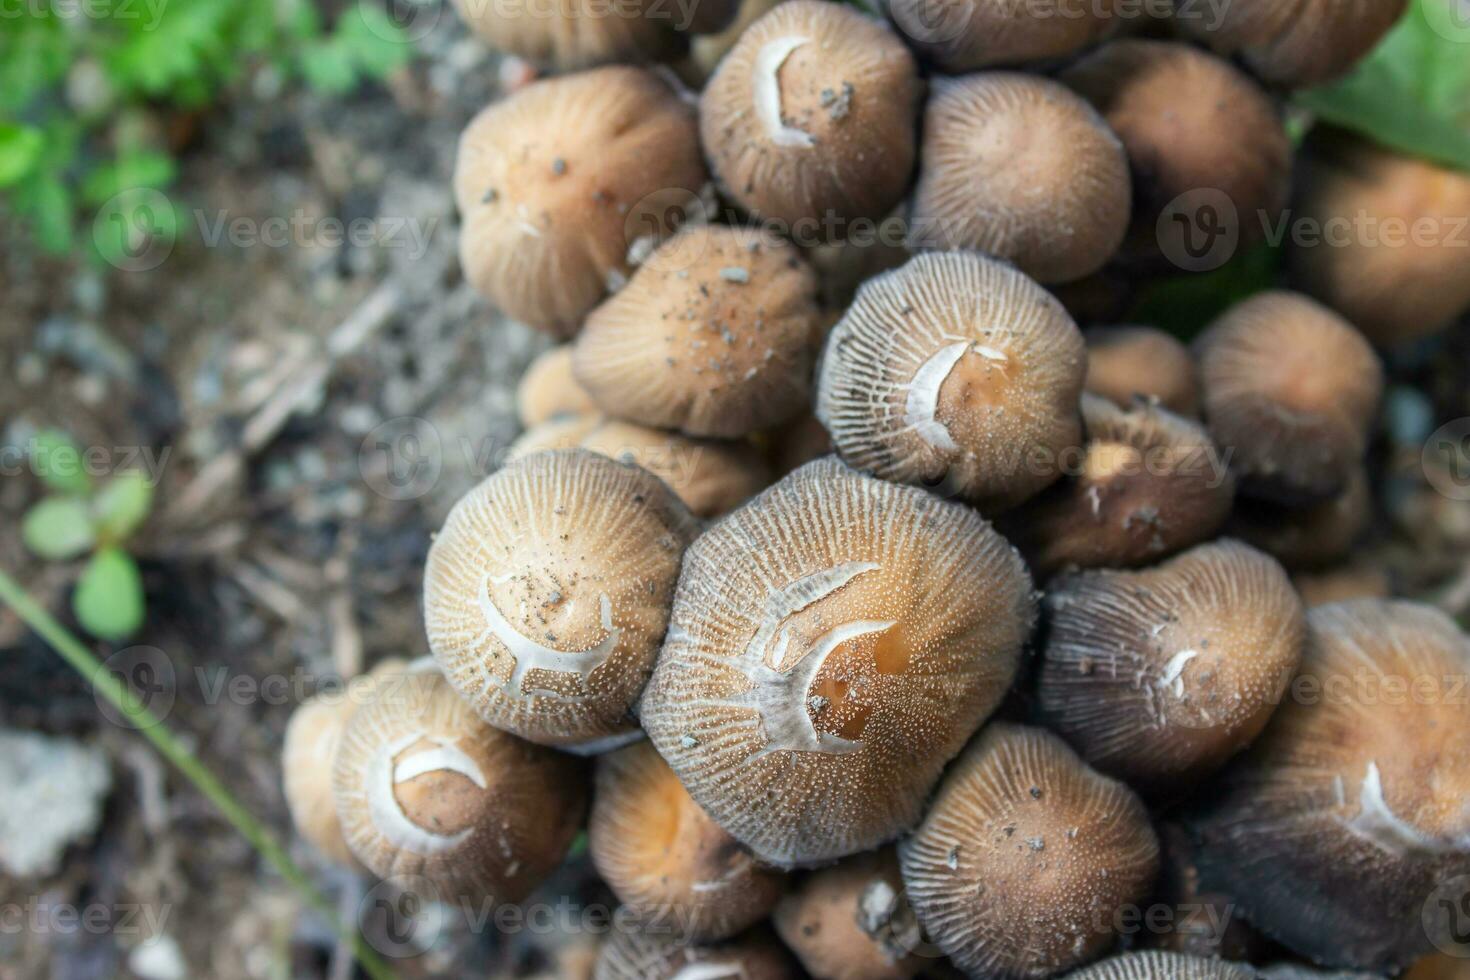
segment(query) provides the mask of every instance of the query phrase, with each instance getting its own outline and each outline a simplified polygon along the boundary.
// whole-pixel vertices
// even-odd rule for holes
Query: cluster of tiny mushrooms
[[[1248,244],[1262,215],[1437,217],[1470,210],[1470,179],[1319,124],[1298,151],[1284,132],[1279,94],[1346,72],[1401,15],[1404,0],[1233,0],[1216,19],[1113,16],[1110,4],[1058,2],[1069,16],[1044,17],[1017,0],[890,0],[881,17],[828,0],[701,0],[675,25],[673,4],[568,0],[558,14],[466,2],[462,15],[489,43],[554,71],[486,108],[463,133],[455,176],[464,276],[504,313],[566,341],[534,362],[519,394],[526,433],[506,463],[453,507],[428,556],[422,600],[431,659],[382,664],[339,700],[301,705],[286,735],[285,788],[300,833],[341,863],[428,882],[441,900],[520,902],[557,866],[585,825],[594,865],[634,923],[604,940],[595,977],[1080,978],[1152,980],[1314,976],[1313,967],[1392,975],[1431,951],[1420,910],[1439,883],[1470,873],[1470,641],[1451,620],[1343,563],[1372,510],[1366,456],[1384,382],[1378,351],[1440,331],[1470,308],[1465,255],[1429,245],[1296,249],[1287,288],[1246,297],[1185,343],[1149,326],[1103,325],[1119,291],[1168,265],[1168,202],[1199,187],[1229,196]],[[1121,932],[1122,913],[1161,900],[1229,911],[1229,929]],[[1432,683],[1431,697],[1369,697],[1361,678],[1383,682]],[[898,241],[849,241],[860,223],[904,229]],[[822,242],[793,240],[802,224],[839,231]]]

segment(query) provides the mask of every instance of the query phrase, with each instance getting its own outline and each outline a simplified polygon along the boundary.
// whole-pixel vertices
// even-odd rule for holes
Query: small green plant
[[[99,486],[94,483],[74,442],[63,433],[52,431],[36,436],[32,451],[33,468],[52,492],[26,512],[21,524],[22,540],[30,550],[43,559],[65,561],[88,555],[72,597],[73,610],[80,624],[95,637],[111,641],[121,640],[133,634],[143,623],[145,602],[140,570],[124,546],[146,519],[151,507],[154,488],[143,471],[121,471]]]

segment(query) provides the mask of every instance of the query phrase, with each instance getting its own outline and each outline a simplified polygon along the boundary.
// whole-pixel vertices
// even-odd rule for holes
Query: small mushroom
[[[1345,488],[1329,500],[1298,506],[1292,506],[1241,498],[1226,526],[1226,532],[1270,554],[1291,570],[1318,569],[1345,558],[1362,535],[1372,519],[1372,499],[1365,468],[1360,464],[1352,470]]]
[[[1137,572],[1097,571],[1064,577],[1049,589],[1046,600],[1050,628],[1039,671],[1038,700],[1044,722],[1068,740],[1095,768],[1156,794],[1195,784],[1245,747],[1264,729],[1301,661],[1306,626],[1302,602],[1283,569],[1272,558],[1236,541],[1224,541],[1196,547],[1155,568]]]
[[[669,923],[641,926],[635,923],[619,926],[617,922],[604,944],[593,974],[593,980],[798,980],[801,973],[781,944],[764,931],[747,933],[729,942],[705,945],[692,945]]]
[[[700,99],[700,135],[712,169],[723,190],[741,206],[763,218],[782,223],[789,234],[806,244],[846,238],[851,222],[878,222],[900,202],[910,178],[915,154],[915,110],[922,89],[912,55],[886,25],[845,5],[816,0],[789,0],[752,23],[718,67]]]
[[[533,360],[522,377],[517,390],[517,410],[522,425],[530,428],[559,417],[586,415],[598,412],[595,405],[572,375],[572,345],[561,345],[550,348]]]
[[[1314,129],[1301,156],[1304,167],[1292,213],[1299,226],[1321,234],[1288,239],[1287,257],[1295,281],[1306,292],[1342,314],[1382,348],[1399,346],[1443,331],[1470,309],[1470,250],[1464,221],[1470,210],[1470,174],[1384,149],[1360,138],[1323,126]]]
[[[1124,242],[1131,206],[1130,176],[1124,145],[1088,103],[1059,83],[1040,77],[1008,72],[991,72],[956,78],[935,78],[925,112],[919,174],[911,211],[909,241],[912,249],[976,249],[1015,263],[1021,271],[1045,284],[1083,279],[1102,268]]]
[[[920,828],[899,846],[903,878],[911,902],[927,934],[969,976],[1041,980],[1078,966],[1106,951],[1116,939],[1115,922],[1121,909],[1145,900],[1159,869],[1159,845],[1142,802],[1127,787],[1092,770],[1055,735],[998,721],[987,726],[951,768]]]
[[[629,251],[638,239],[670,235],[672,217],[699,194],[707,182],[693,110],[661,80],[642,68],[610,67],[539,81],[490,106],[473,119],[461,137],[454,175],[455,196],[461,216],[460,255],[466,279],[509,316],[560,336],[569,336],[610,287],[620,283],[630,271]]]
[[[1222,59],[1186,44],[1136,39],[1109,42],[1065,70],[1058,79],[1090,102],[1123,143],[1133,178],[1133,219],[1123,252],[1127,259],[1158,264],[1161,258],[1187,255],[1193,225],[1159,221],[1167,206],[1187,194],[1199,194],[1201,206],[1210,203],[1203,195],[1222,195],[1235,210],[1220,209],[1218,233],[1234,232],[1238,249],[1256,243],[1279,219],[1287,201],[1293,149],[1276,106],[1252,79]]]
[[[514,461],[482,482],[455,505],[429,552],[424,581],[424,613],[430,649],[452,685],[485,721],[535,742],[563,747],[594,746],[635,729],[628,712],[647,678],[663,636],[683,549],[696,533],[696,522],[665,484],[646,471],[585,450],[543,452]]]
[[[1017,553],[972,510],[918,490],[865,477],[829,457],[805,465],[712,527],[686,553],[667,639],[639,709],[648,734],[700,806],[763,861],[784,867],[818,864],[882,844],[913,824],[943,767],[1000,702],[1014,676],[1034,616],[1031,582]]]
[[[745,443],[696,438],[596,416],[582,416],[548,422],[529,430],[508,449],[508,462],[543,450],[581,448],[644,468],[665,482],[692,513],[703,518],[723,515],[770,484],[770,469],[758,450]]]
[[[678,8],[652,0],[620,0],[616,10],[594,0],[562,0],[546,5],[493,2],[485,0],[454,0],[454,5],[464,23],[490,46],[538,65],[564,71],[614,63],[666,61],[678,56],[687,45],[687,37],[679,29]],[[734,4],[725,0],[714,0],[708,5],[733,15]],[[704,9],[702,0],[696,9]]]
[[[856,855],[830,867],[811,873],[778,904],[771,918],[778,934],[812,976],[828,980],[910,980],[926,963],[918,953],[922,939],[917,919],[907,901],[895,851],[887,847],[880,851]]]
[[[1132,408],[1138,400],[1154,401],[1180,416],[1198,415],[1199,383],[1193,360],[1187,347],[1173,336],[1158,329],[1142,326],[1103,326],[1084,330],[1088,361],[1086,390],[1111,401],[1120,408]]]
[[[888,14],[918,53],[946,73],[957,74],[987,67],[1008,66],[1064,58],[1106,37],[1119,23],[1112,3],[1090,3],[1083,0],[1060,0],[1041,13],[1025,0],[888,0]]]
[[[1074,323],[1052,296],[1013,267],[974,253],[933,253],[917,256],[899,269],[869,280],[829,336],[818,371],[816,412],[845,461],[891,481],[941,486],[987,508],[1002,510],[1037,493],[1061,475],[1060,456],[1081,444],[1081,426],[1077,408],[1086,370],[1084,343]]]
[[[1241,493],[1291,505],[1325,500],[1344,491],[1362,461],[1382,389],[1382,367],[1371,347],[1349,323],[1308,297],[1285,291],[1266,291],[1234,305],[1210,325],[1195,343],[1203,389],[1203,408],[1209,431],[1239,477]]]
[[[1144,951],[1125,953],[1113,956],[1067,975],[1066,980],[1259,980],[1257,971],[1246,964],[1233,963],[1218,959],[1164,951]]]
[[[675,775],[649,742],[641,742],[602,757],[598,762],[595,797],[589,825],[590,852],[596,869],[626,908],[643,922],[676,921],[687,938],[697,942],[725,940],[766,917],[784,890],[784,875],[758,865],[751,855],[694,803]]]
[[[1423,916],[1438,887],[1470,870],[1470,717],[1465,684],[1470,672],[1470,641],[1451,619],[1431,607],[1411,602],[1362,599],[1316,607],[1308,611],[1308,641],[1300,674],[1263,736],[1213,783],[1192,818],[1202,882],[1229,895],[1258,929],[1322,966],[1392,973],[1432,949]]]
[[[795,247],[781,239],[748,229],[703,225],[685,229],[657,249],[622,290],[591,312],[573,350],[573,370],[578,381],[602,410],[619,418],[698,436],[738,437],[788,420],[808,403],[813,359],[821,341],[816,275]]]
[[[1086,438],[1079,464],[1063,478],[1000,519],[1001,532],[1017,545],[1035,573],[1044,578],[1066,567],[1130,567],[1149,564],[1215,535],[1231,512],[1235,481],[1201,424],[1143,402],[1126,411],[1097,396],[1084,394],[1081,404]]]
[[[1207,45],[1220,54],[1238,56],[1258,76],[1276,86],[1292,88],[1321,84],[1349,71],[1358,60],[1369,52],[1404,12],[1407,0],[1235,0],[1205,13],[1205,7],[1181,3],[1173,5],[1173,25],[1183,35]]]
[[[1352,599],[1367,598],[1387,599],[1393,595],[1393,586],[1387,571],[1380,566],[1361,561],[1350,562],[1316,571],[1294,574],[1293,581],[1306,606],[1311,607]]]
[[[580,761],[496,730],[480,720],[435,669],[398,674],[398,683],[377,686],[373,698],[353,713],[342,734],[330,780],[345,839],[354,855],[378,877],[426,878],[442,902],[519,902],[559,864],[580,826],[586,803],[586,780]]]

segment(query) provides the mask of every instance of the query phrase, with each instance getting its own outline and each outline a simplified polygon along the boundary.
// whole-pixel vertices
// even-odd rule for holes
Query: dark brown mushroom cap
[[[918,490],[865,477],[829,457],[806,465],[713,526],[687,551],[666,642],[638,713],[650,737],[699,804],[759,858],[780,866],[813,865],[877,846],[914,824],[944,765],[1000,701],[1014,676],[1033,617],[1032,587],[1018,554],[972,510]]]
[[[1057,737],[1045,731],[996,722],[988,725],[952,767],[919,829],[899,846],[901,866],[910,901],[930,938],[969,976],[1038,979],[1057,975],[1104,952],[1115,939],[1115,921],[1121,908],[1145,900],[1159,868],[1159,846],[1143,804],[1126,786],[1093,771]]]
[[[1181,34],[1200,42],[1222,54],[1239,56],[1256,75],[1272,84],[1285,87],[1302,87],[1326,82],[1350,70],[1359,59],[1368,53],[1399,18],[1406,6],[1406,0],[1236,0],[1205,15],[1205,7],[1176,4],[1173,23]]]
[[[455,198],[462,218],[460,256],[467,280],[509,316],[559,335],[569,336],[610,287],[619,285],[630,270],[628,252],[640,236],[668,234],[671,203],[688,203],[707,182],[692,109],[662,81],[642,68],[610,67],[539,81],[480,112],[461,135],[454,177]]]
[[[374,688],[374,698],[353,713],[344,730],[332,771],[333,793],[345,837],[354,855],[378,877],[426,878],[441,902],[519,902],[559,864],[581,824],[586,802],[586,772],[576,759],[524,741],[486,725],[435,669],[407,671]]]
[[[1367,140],[1322,125],[1314,129],[1300,158],[1302,171],[1292,212],[1305,226],[1322,229],[1323,242],[1289,240],[1287,255],[1294,281],[1305,291],[1341,313],[1380,347],[1393,347],[1443,331],[1470,308],[1470,254],[1463,222],[1470,211],[1470,175],[1378,147]]]
[[[759,980],[798,980],[803,974],[780,943],[763,931],[747,933],[729,942],[706,945],[692,945],[669,923],[641,926],[637,924],[618,925],[623,910],[619,910],[612,932],[604,943],[591,980]]]
[[[1328,500],[1302,506],[1291,506],[1241,498],[1226,525],[1226,532],[1271,555],[1291,570],[1320,568],[1346,557],[1372,520],[1372,498],[1366,469],[1360,465],[1353,470],[1345,489]]]
[[[887,7],[890,18],[922,57],[947,73],[956,74],[989,67],[1008,66],[1066,57],[1107,36],[1119,24],[1113,5],[1076,0],[1060,0],[1047,8],[1048,15],[1038,15],[1036,6],[1023,0],[889,0]]]
[[[916,953],[923,941],[917,920],[905,896],[896,854],[890,847],[877,851],[856,855],[830,867],[810,873],[779,903],[771,917],[777,933],[811,975],[832,980],[908,980],[922,969],[926,960]]]
[[[1215,535],[1230,513],[1234,495],[1234,479],[1202,425],[1158,407],[1141,403],[1126,411],[1101,398],[1085,394],[1081,402],[1086,440],[1074,468],[1040,494],[1000,518],[1001,532],[1017,545],[1037,576],[1044,577],[1067,567],[1131,567],[1149,564]]]
[[[597,413],[595,404],[574,378],[572,371],[572,345],[560,345],[548,349],[534,359],[523,374],[517,388],[517,413],[522,424],[529,428],[559,417]]]
[[[1257,980],[1257,972],[1247,964],[1233,963],[1217,959],[1163,951],[1144,951],[1119,954],[1068,974],[1066,980]]]
[[[795,247],[780,238],[749,229],[704,225],[684,229],[657,249],[622,290],[593,310],[574,346],[573,369],[579,383],[605,412],[623,419],[700,436],[738,437],[788,420],[809,403],[812,364],[821,341],[816,274]]]
[[[1377,971],[1398,969],[1430,949],[1424,909],[1443,883],[1470,873],[1470,723],[1465,684],[1470,671],[1470,641],[1451,619],[1418,603],[1364,599],[1316,607],[1308,612],[1308,642],[1301,672],[1263,736],[1215,782],[1193,818],[1203,882],[1227,893],[1258,928],[1302,955],[1326,966]]]
[[[571,747],[604,740],[632,729],[628,713],[650,672],[666,626],[683,548],[696,535],[696,522],[668,487],[649,472],[582,449],[540,453],[516,460],[486,479],[456,504],[430,550],[425,571],[424,612],[430,648],[454,688],[491,724],[543,744]]]
[[[608,64],[663,61],[678,57],[687,46],[679,8],[653,0],[619,0],[615,7],[596,0],[554,0],[550,3],[510,3],[487,0],[454,0],[454,5],[464,23],[493,48],[524,58],[535,64],[565,71]],[[733,15],[734,3],[729,0],[710,0],[711,13]],[[703,9],[706,3],[702,0],[693,9]]]
[[[829,336],[818,371],[816,413],[845,461],[889,480],[943,487],[986,508],[1000,511],[1027,499],[1060,476],[1060,456],[1081,444],[1081,426],[1077,408],[1086,370],[1084,343],[1072,320],[1053,297],[1015,268],[972,252],[921,254],[899,269],[869,280]]]
[[[1324,500],[1344,490],[1364,455],[1383,385],[1381,363],[1362,335],[1336,314],[1305,296],[1283,290],[1258,293],[1225,311],[1195,342],[1203,391],[1204,416],[1220,451],[1228,453],[1244,494],[1295,504]]]
[[[713,172],[725,192],[747,210],[785,225],[785,230],[804,244],[846,238],[852,221],[882,219],[900,202],[909,181],[915,154],[915,110],[922,90],[912,54],[885,24],[844,5],[819,0],[789,0],[752,23],[718,67],[700,99],[700,135]]]
[[[1275,104],[1253,80],[1226,61],[1186,44],[1130,39],[1109,42],[1062,72],[1058,79],[1088,100],[1124,143],[1133,180],[1133,217],[1124,253],[1129,259],[1157,261],[1160,257],[1184,255],[1184,225],[1158,223],[1167,205],[1183,194],[1208,191],[1223,194],[1234,207],[1238,249],[1255,243],[1276,220],[1287,203],[1293,149]]]
[[[1045,602],[1051,624],[1037,681],[1041,716],[1098,769],[1156,793],[1188,788],[1250,743],[1264,729],[1301,661],[1306,626],[1301,599],[1276,561],[1236,541],[1200,545],[1155,568],[1137,572],[1097,571],[1064,577],[1050,588]]]
[[[1059,83],[1040,77],[1008,72],[990,72],[956,78],[935,79],[925,112],[919,174],[910,215],[910,247],[916,249],[976,249],[1015,263],[1021,271],[1043,283],[1077,281],[1097,271],[1115,254],[1127,231],[1131,203],[1130,176],[1123,144],[1088,103]]]
[[[1142,326],[1104,326],[1084,329],[1088,360],[1086,390],[1111,401],[1121,408],[1131,408],[1138,399],[1155,400],[1165,408],[1180,415],[1193,416],[1198,415],[1199,385],[1197,373],[1188,348],[1175,337],[1158,329]]]

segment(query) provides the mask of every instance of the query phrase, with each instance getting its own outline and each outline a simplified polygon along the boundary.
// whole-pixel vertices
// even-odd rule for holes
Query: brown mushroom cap
[[[918,832],[901,843],[899,853],[908,896],[928,935],[961,969],[973,976],[1040,979],[1061,973],[1104,952],[1115,941],[1114,922],[1121,907],[1144,901],[1159,869],[1159,846],[1143,804],[1126,786],[1093,771],[1057,737],[1045,731],[996,722],[986,727],[950,770]]]
[[[491,46],[537,64],[561,70],[579,69],[614,63],[664,61],[678,56],[688,44],[679,8],[652,0],[620,0],[615,8],[595,0],[555,0],[554,4],[520,4],[479,0],[454,0],[454,5],[464,23]],[[711,13],[734,14],[734,3],[729,0],[710,0]],[[706,6],[703,0],[692,9],[701,10]]]
[[[1173,22],[1179,32],[1225,55],[1238,55],[1257,76],[1277,86],[1298,87],[1320,84],[1345,73],[1380,40],[1404,11],[1407,0],[1235,0],[1206,14],[1203,6],[1176,5]]]
[[[891,848],[850,857],[834,866],[811,873],[778,904],[771,918],[778,934],[811,975],[829,980],[910,980],[926,963],[916,952],[922,939],[915,914],[906,899],[896,854]]]
[[[1470,713],[1467,709],[1466,679],[1470,672],[1470,639],[1445,615],[1419,603],[1366,599],[1309,609],[1307,653],[1291,694],[1251,750],[1217,780],[1194,817],[1202,881],[1227,893],[1259,929],[1321,965],[1390,972],[1431,949],[1422,916],[1440,884],[1470,873]]]
[[[509,448],[508,461],[548,449],[581,448],[644,468],[668,484],[692,513],[703,518],[723,515],[771,483],[771,470],[756,448],[744,443],[695,438],[597,416],[583,416],[551,421],[528,431]]]
[[[597,411],[595,404],[572,376],[572,345],[560,345],[546,350],[532,361],[522,377],[517,390],[517,410],[521,423],[529,428],[558,417],[591,414]]]
[[[1268,553],[1292,570],[1321,568],[1346,557],[1372,520],[1372,499],[1365,468],[1359,464],[1352,472],[1345,488],[1336,496],[1321,502],[1296,507],[1245,499],[1239,501],[1226,527],[1226,532]]]
[[[878,221],[900,203],[912,171],[915,149],[915,112],[921,89],[913,56],[886,25],[845,5],[816,0],[789,0],[752,23],[717,68],[700,100],[700,135],[713,172],[725,192],[747,210],[785,225],[788,233],[805,243],[846,238],[851,221]]]
[[[1314,572],[1293,574],[1293,581],[1306,606],[1310,607],[1353,599],[1366,598],[1388,599],[1393,593],[1393,586],[1387,571],[1379,566],[1363,562],[1355,561]]]
[[[593,974],[593,980],[754,980],[797,980],[802,975],[784,948],[765,932],[747,933],[729,942],[709,945],[692,945],[665,926],[639,927],[635,924],[619,928],[616,922],[609,938],[605,941]]]
[[[1257,972],[1247,964],[1232,963],[1217,959],[1163,951],[1144,951],[1119,954],[1068,974],[1066,980],[1257,980]]]
[[[462,219],[459,253],[467,280],[509,316],[559,335],[570,335],[611,286],[620,283],[630,269],[628,253],[640,236],[668,234],[673,205],[698,196],[707,179],[698,144],[693,110],[663,82],[642,68],[609,67],[536,82],[486,109],[473,119],[461,137],[454,177],[455,196]]]
[[[1268,290],[1236,304],[1219,317],[1195,342],[1203,390],[1204,414],[1211,434],[1239,476],[1241,493],[1292,504],[1324,500],[1343,491],[1363,459],[1382,388],[1382,368],[1371,347],[1353,327],[1334,313],[1304,295]]]
[[[1076,469],[1000,520],[1001,531],[1017,545],[1037,575],[1043,577],[1067,567],[1130,567],[1148,564],[1215,535],[1230,513],[1234,495],[1234,479],[1202,426],[1159,407],[1138,403],[1128,412],[1097,396],[1084,395],[1081,404],[1087,438]]]
[[[332,772],[333,793],[344,834],[353,854],[378,877],[426,877],[441,901],[518,902],[558,865],[580,826],[586,803],[585,773],[578,760],[521,740],[484,724],[436,670],[431,669],[404,673],[375,688],[375,697],[352,714],[344,730]]]
[[[1340,131],[1317,126],[1301,156],[1304,166],[1292,212],[1305,225],[1322,230],[1322,241],[1291,239],[1287,255],[1295,281],[1307,292],[1341,313],[1380,346],[1391,347],[1443,331],[1470,308],[1470,250],[1463,220],[1470,211],[1470,175],[1390,151]]]
[[[852,306],[830,334],[818,371],[816,412],[845,461],[889,480],[945,486],[966,498],[997,510],[1020,503],[1060,476],[1059,456],[1081,443],[1078,403],[1087,366],[1081,334],[1057,301],[1027,277],[1006,264],[972,253],[927,253],[864,284]]]
[[[1128,228],[1131,203],[1130,177],[1124,146],[1091,105],[1059,83],[1044,78],[1008,72],[991,72],[956,78],[935,78],[925,112],[919,174],[910,217],[910,247],[916,249],[976,249],[1015,263],[1020,270],[1044,283],[1075,281],[1099,270],[1118,249]]]
[[[1217,57],[1186,44],[1130,39],[1110,42],[1064,71],[1058,78],[1092,104],[1124,144],[1133,180],[1133,217],[1124,253],[1130,259],[1156,261],[1160,258],[1185,255],[1184,226],[1158,222],[1167,205],[1187,192],[1219,192],[1234,206],[1238,249],[1260,240],[1278,218],[1287,201],[1293,149],[1274,103],[1249,76]]]
[[[830,457],[804,466],[708,530],[686,553],[667,641],[639,708],[649,736],[700,805],[759,858],[779,866],[812,865],[878,846],[914,823],[943,766],[1005,695],[1033,618],[1031,584],[1019,555],[972,510],[919,491],[863,476]]]
[[[1068,576],[1051,586],[1045,599],[1051,625],[1039,673],[1038,696],[1042,717],[1099,770],[1155,792],[1184,788],[1210,773],[1251,742],[1265,726],[1300,663],[1306,628],[1302,602],[1279,563],[1239,542],[1225,541],[1197,547],[1153,569],[1136,572],[1098,571]]]
[[[1118,24],[1113,5],[1082,0],[1060,0],[1047,8],[1050,16],[1038,15],[1036,6],[1024,0],[888,0],[889,17],[921,55],[947,73],[954,74],[990,67],[1015,65],[1066,57],[1107,36]]]
[[[582,449],[541,453],[516,460],[489,477],[456,504],[430,550],[425,571],[424,612],[430,647],[449,681],[486,722],[539,743],[568,747],[605,740],[634,728],[627,714],[649,674],[665,630],[682,551],[696,532],[696,522],[665,484],[646,471]]]
[[[1138,399],[1155,400],[1165,408],[1180,415],[1193,416],[1198,415],[1199,381],[1192,357],[1184,344],[1164,331],[1144,326],[1106,326],[1087,328],[1083,333],[1087,348],[1088,363],[1086,390],[1111,401],[1121,408],[1131,408]]]
[[[738,437],[788,420],[808,404],[812,363],[821,340],[816,274],[793,245],[749,229],[704,225],[686,228],[656,250],[623,289],[592,311],[573,349],[575,378],[604,411],[622,419],[701,436]]]
[[[675,921],[686,937],[700,943],[726,939],[766,917],[782,894],[785,876],[757,865],[750,855],[693,802],[678,779],[651,744],[645,741],[602,757],[598,762],[595,797],[589,825],[590,852],[598,871],[624,905],[642,921]]]

